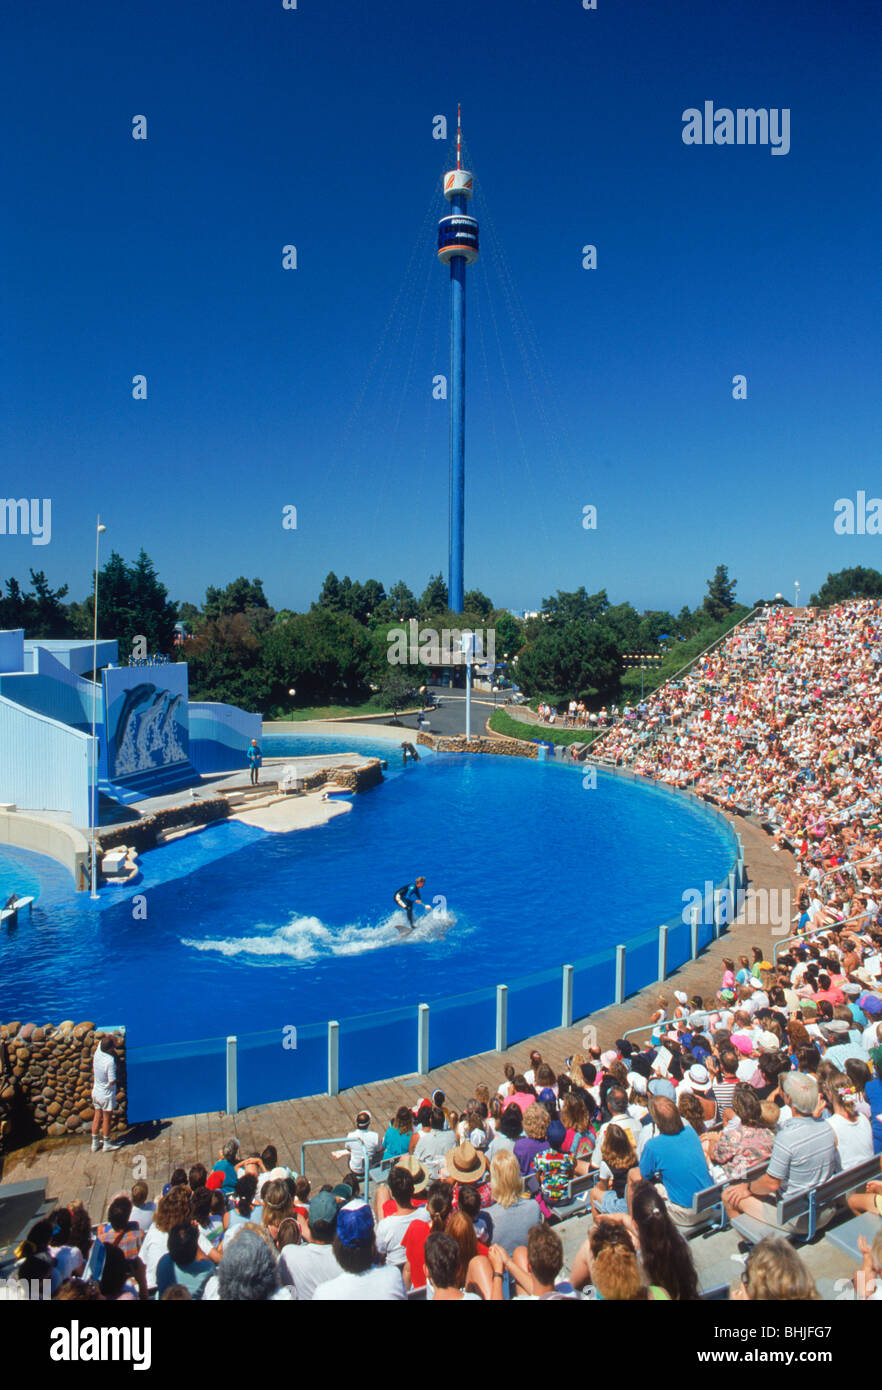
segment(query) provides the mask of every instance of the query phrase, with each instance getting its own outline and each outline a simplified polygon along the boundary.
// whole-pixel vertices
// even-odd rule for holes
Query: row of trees
[[[187,636],[179,652],[189,663],[192,698],[225,701],[273,715],[301,705],[359,703],[374,695],[379,704],[396,705],[426,678],[425,667],[392,667],[388,660],[390,632],[413,619],[437,628],[494,630],[496,657],[530,697],[558,702],[572,697],[595,700],[630,696],[642,683],[639,669],[624,669],[623,654],[648,653],[663,659],[644,674],[648,690],[716,639],[750,610],[735,600],[736,583],[719,564],[696,609],[638,611],[629,603],[611,605],[605,589],[590,595],[584,587],[545,598],[539,616],[522,622],[477,589],[465,594],[465,614],[451,614],[443,576],[432,575],[419,598],[400,580],[387,592],[380,580],[355,581],[329,573],[315,602],[303,613],[271,608],[259,579],[237,578],[223,588],[208,587],[203,604],[173,603],[144,550],[131,565],[114,551],[99,574],[99,634],[118,637],[122,662],[141,635],[150,651],[174,651],[177,623],[184,623]],[[29,637],[91,637],[94,599],[65,603],[69,586],[51,589],[43,572],[30,571],[30,591],[11,578],[0,595],[0,628],[24,627]],[[882,573],[859,566],[830,575],[810,603],[821,607],[857,596],[882,596]]]

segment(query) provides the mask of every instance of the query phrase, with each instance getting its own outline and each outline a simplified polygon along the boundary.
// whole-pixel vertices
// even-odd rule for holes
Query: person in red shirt
[[[426,1204],[429,1179],[421,1163],[410,1153],[397,1158],[394,1166],[405,1168],[412,1176],[414,1185],[411,1206],[417,1208]],[[398,1205],[391,1195],[388,1184],[380,1183],[377,1187],[375,1199],[375,1209],[377,1220],[394,1214],[398,1209]]]
[[[403,1239],[406,1261],[403,1272],[405,1284],[410,1288],[421,1288],[426,1286],[425,1243],[430,1234],[442,1232],[452,1211],[452,1190],[449,1184],[439,1179],[429,1186],[426,1210],[429,1220],[418,1218],[410,1222]]]

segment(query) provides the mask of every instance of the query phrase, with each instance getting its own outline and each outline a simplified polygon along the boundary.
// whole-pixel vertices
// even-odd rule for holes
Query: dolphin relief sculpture
[[[141,683],[125,693],[122,710],[116,724],[116,754],[114,762],[114,777],[126,776],[185,760],[187,755],[178,737],[177,714],[184,698],[180,695],[174,696],[150,683]]]

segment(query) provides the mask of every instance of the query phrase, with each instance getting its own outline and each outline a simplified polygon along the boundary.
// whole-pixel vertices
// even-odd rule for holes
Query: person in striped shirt
[[[738,1055],[733,1049],[727,1047],[721,1049],[719,1055],[719,1062],[712,1088],[713,1094],[721,1114],[727,1109],[731,1109],[735,1088],[739,1080],[737,1069],[739,1060]]]

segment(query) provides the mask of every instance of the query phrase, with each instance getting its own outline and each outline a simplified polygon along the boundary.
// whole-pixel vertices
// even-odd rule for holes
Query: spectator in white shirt
[[[379,1134],[371,1129],[372,1116],[370,1112],[365,1110],[356,1115],[356,1128],[346,1136],[346,1146],[349,1151],[349,1166],[348,1179],[354,1179],[353,1191],[358,1192],[360,1183],[365,1174],[365,1158],[370,1168],[381,1145]]]
[[[318,1285],[335,1278],[343,1272],[334,1255],[332,1244],[336,1228],[338,1209],[337,1201],[331,1193],[322,1191],[310,1200],[308,1216],[308,1241],[298,1245],[286,1245],[281,1252],[279,1270],[283,1284],[289,1285],[298,1301],[311,1300]]]

